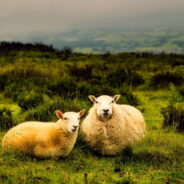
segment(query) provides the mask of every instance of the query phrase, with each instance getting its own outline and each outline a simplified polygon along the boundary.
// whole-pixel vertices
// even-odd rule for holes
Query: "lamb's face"
[[[56,113],[57,116],[60,120],[61,118],[63,123],[62,125],[65,130],[66,131],[70,133],[73,133],[77,131],[79,127],[79,123],[80,119],[83,115],[85,112],[84,108],[83,111],[82,109],[79,113],[73,112],[67,112],[63,114],[61,114],[63,113],[57,110]]]
[[[112,112],[113,106],[120,97],[120,95],[115,95],[114,97],[106,96],[108,95],[103,95],[97,98],[95,96],[91,96],[91,94],[89,97],[92,102],[94,103],[97,110],[97,115],[100,119],[105,120],[109,119],[112,115],[113,111]]]

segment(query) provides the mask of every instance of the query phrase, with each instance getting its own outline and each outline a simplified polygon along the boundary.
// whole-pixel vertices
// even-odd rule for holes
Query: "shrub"
[[[0,129],[3,130],[7,130],[11,128],[14,124],[12,113],[9,109],[5,108],[1,108],[3,109],[0,109]]]
[[[163,126],[164,128],[168,126],[172,126],[176,127],[176,129],[180,131],[184,131],[184,106],[182,105],[178,106],[170,104],[166,107],[161,109],[161,113],[164,117]]]
[[[85,65],[84,67],[80,67],[80,68],[76,65],[74,65],[70,67],[69,70],[70,75],[74,76],[78,78],[86,79],[87,80],[91,78],[92,78],[92,72],[93,66],[89,65]]]
[[[0,90],[3,90],[7,83],[8,77],[6,76],[0,76]]]
[[[78,86],[79,94],[77,96],[80,98],[87,100],[89,95],[93,95],[97,97],[102,95],[106,95],[113,96],[116,94],[121,94],[121,99],[120,97],[119,103],[123,104],[138,105],[139,105],[140,102],[138,98],[133,93],[130,89],[127,89],[127,87],[123,88],[114,88],[106,84],[100,85],[91,85],[87,83],[82,83]]]
[[[93,93],[92,88],[92,87],[89,83],[85,82],[79,82],[78,85],[77,89],[78,93],[77,91],[77,97],[79,98],[86,99],[89,97],[87,96]]]
[[[136,87],[142,84],[144,84],[145,81],[144,80],[142,76],[136,72],[130,69],[126,69],[123,68],[119,69],[108,74],[106,78],[106,84],[107,82],[110,86],[115,87],[121,87],[123,84],[124,83],[128,84],[130,86]]]
[[[78,90],[77,96],[84,99],[87,99],[89,95],[93,95],[97,96],[104,95],[113,95],[118,92],[118,90],[109,86],[110,85],[104,85],[106,84],[101,85],[95,84],[97,85],[92,85],[86,82],[80,82],[82,83],[78,83],[77,92]]]
[[[35,108],[39,104],[43,102],[43,96],[44,95],[33,92],[31,92],[27,94],[23,94],[19,95],[18,99],[17,100],[18,105],[22,108],[23,111],[27,110],[31,108]]]
[[[7,83],[4,89],[4,95],[5,97],[9,97],[13,99],[16,103],[18,96],[19,96],[23,94],[28,91],[30,91],[34,88],[35,90],[36,86],[35,87],[31,80],[25,80],[21,79],[23,80],[18,79],[20,80],[14,79],[16,80],[10,79],[12,80],[7,81]]]
[[[184,85],[179,88],[179,92],[182,97],[184,97]]]
[[[145,81],[141,75],[137,73],[132,71],[133,72],[128,73],[127,82],[129,84],[133,87],[136,87],[145,83]]]
[[[39,67],[39,66],[32,63],[28,64],[29,63],[17,63],[12,65],[10,65],[6,70],[5,69],[1,75],[5,77],[6,76],[10,78],[18,79],[27,78],[37,78],[35,79],[42,78],[47,78],[52,79],[52,73],[49,72],[48,68],[44,67],[45,68]]]
[[[184,61],[182,60],[178,60],[180,61],[173,61],[172,63],[172,67],[174,67],[184,65]]]
[[[59,109],[60,110],[64,113],[64,112],[71,111],[77,112],[84,108],[84,109],[88,110],[90,105],[89,102],[82,101],[77,99],[62,99],[58,97],[54,97],[54,99],[49,99],[51,98],[46,99],[44,102],[34,109],[31,109],[29,110],[24,114],[23,121],[35,120],[40,121],[47,121],[56,120],[55,110]]]
[[[66,47],[59,52],[60,57],[64,60],[67,60],[72,54],[72,49],[68,47]]]
[[[173,83],[175,85],[180,85],[183,81],[184,80],[182,76],[179,74],[175,72],[165,71],[167,72],[161,72],[156,74],[152,76],[150,83],[150,86],[153,87],[158,88],[162,87],[166,87],[170,84],[168,83]]]
[[[106,76],[106,82],[113,87],[120,87],[122,84],[123,83],[125,82],[126,74],[126,72],[124,68],[120,68],[122,69],[118,69],[117,71],[114,71],[110,73]]]
[[[133,105],[135,106],[140,105],[140,101],[137,96],[133,94],[133,92],[129,89],[124,88],[120,88],[119,94],[120,92],[121,96],[121,97],[119,101],[120,104],[128,104]]]
[[[182,66],[178,66],[174,68],[174,71],[178,73],[183,76],[184,76],[184,61]]]
[[[75,98],[76,94],[77,86],[76,82],[70,78],[64,78],[64,79],[57,81],[54,82],[49,84],[48,87],[48,91],[49,89],[48,95],[58,95],[64,97]]]

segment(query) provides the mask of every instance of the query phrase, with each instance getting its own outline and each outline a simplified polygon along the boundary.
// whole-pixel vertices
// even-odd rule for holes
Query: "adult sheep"
[[[81,125],[81,130],[85,140],[89,144],[91,148],[103,155],[115,155],[121,152],[126,146],[130,146],[144,138],[145,134],[145,124],[144,119],[140,111],[133,107],[129,105],[123,105],[115,104],[120,97],[120,95],[116,95],[112,97],[104,95],[97,98],[90,95],[89,98],[94,104],[94,105],[90,110],[87,116],[83,121]]]
[[[59,119],[56,123],[50,122],[25,122],[18,125],[9,130],[2,140],[2,146],[5,151],[11,150],[15,150],[30,154],[40,158],[57,157],[63,156],[64,157],[68,155],[71,151],[74,146],[77,137],[80,118],[84,114],[85,110],[83,108],[79,113],[71,112],[67,112],[63,114],[60,110],[56,110],[56,114]]]

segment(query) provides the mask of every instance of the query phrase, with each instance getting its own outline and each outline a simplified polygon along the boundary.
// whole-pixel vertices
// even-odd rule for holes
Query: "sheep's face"
[[[73,133],[77,131],[78,131],[80,118],[84,115],[85,111],[84,109],[82,110],[78,113],[74,112],[67,112],[63,114],[62,113],[61,111],[57,110],[56,109],[56,114],[58,118],[62,120],[62,127],[66,132]]]
[[[97,116],[104,121],[105,120],[109,119],[112,115],[113,111],[112,112],[113,106],[120,97],[120,95],[116,95],[113,97],[108,96],[104,95],[97,98],[95,96],[91,96],[90,94],[89,98],[95,105],[95,106],[97,110]]]

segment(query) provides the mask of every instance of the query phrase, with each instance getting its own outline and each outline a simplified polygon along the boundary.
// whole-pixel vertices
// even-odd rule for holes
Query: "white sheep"
[[[91,147],[93,149],[103,155],[115,155],[121,152],[126,146],[130,146],[135,143],[144,138],[146,125],[145,124],[144,119],[140,111],[133,107],[129,105],[123,105],[115,104],[120,97],[120,95],[116,95],[112,97],[104,95],[97,98],[94,96],[89,96],[89,99],[95,104],[90,110],[87,116],[83,121],[81,125],[81,130],[85,140]]]
[[[9,130],[2,140],[2,146],[5,151],[11,150],[15,150],[34,155],[41,158],[56,157],[60,157],[60,156],[64,157],[68,155],[71,151],[74,146],[77,137],[80,118],[86,112],[83,108],[79,113],[71,112],[67,112],[63,114],[60,110],[56,110],[56,114],[59,119],[56,123],[50,122],[25,122],[18,125]]]

